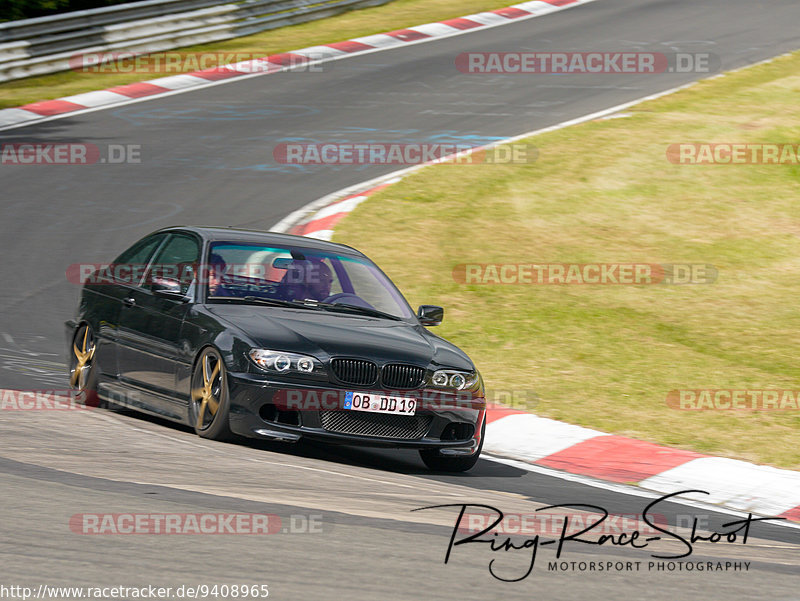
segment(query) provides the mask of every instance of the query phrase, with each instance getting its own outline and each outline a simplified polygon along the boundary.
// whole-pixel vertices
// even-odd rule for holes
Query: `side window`
[[[179,234],[174,234],[164,245],[158,253],[154,261],[147,279],[146,287],[150,288],[151,277],[166,277],[180,280],[182,293],[186,294],[194,278],[194,269],[199,260],[200,252],[199,242],[191,236]]]
[[[116,267],[114,273],[118,274],[118,282],[130,285],[139,286],[144,275],[144,272],[150,258],[159,246],[166,239],[166,234],[156,234],[139,241],[123,252],[120,256],[115,259],[113,263]]]
[[[124,263],[146,264],[152,253],[166,236],[165,234],[158,234],[141,240],[123,252],[114,262],[115,264]]]

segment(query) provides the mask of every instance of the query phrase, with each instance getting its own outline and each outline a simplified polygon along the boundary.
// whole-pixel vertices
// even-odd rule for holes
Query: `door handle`
[[[123,299],[123,304],[127,307],[133,307],[136,303],[135,299],[131,297],[130,297]]]

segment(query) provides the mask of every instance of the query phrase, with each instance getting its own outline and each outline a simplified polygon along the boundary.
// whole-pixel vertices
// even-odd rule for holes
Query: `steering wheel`
[[[340,304],[351,305],[370,309],[374,309],[374,307],[357,295],[350,293],[338,293],[325,298],[322,302],[330,304]]]

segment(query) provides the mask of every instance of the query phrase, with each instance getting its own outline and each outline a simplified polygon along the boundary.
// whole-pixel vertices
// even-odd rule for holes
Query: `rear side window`
[[[156,234],[139,241],[122,253],[114,262],[115,267],[113,271],[116,276],[115,281],[122,284],[136,286],[140,286],[148,263],[153,254],[166,238],[167,234]]]
[[[116,264],[146,264],[152,254],[164,239],[166,234],[158,234],[141,240],[123,252],[114,262]]]
[[[175,234],[166,242],[158,253],[150,269],[154,276],[166,276],[181,280],[181,292],[186,294],[193,279],[193,272],[199,260],[200,252],[200,244],[194,237],[181,234]]]

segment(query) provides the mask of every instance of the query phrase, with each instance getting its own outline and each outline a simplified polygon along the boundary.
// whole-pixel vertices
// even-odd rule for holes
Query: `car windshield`
[[[363,308],[362,314],[379,316],[381,312],[389,316],[407,319],[413,316],[408,304],[394,285],[373,263],[366,258],[295,247],[219,242],[211,245],[201,274],[206,276],[208,303],[234,301],[257,303],[259,299],[282,301],[289,307],[293,303],[301,303],[333,309],[351,307]]]

